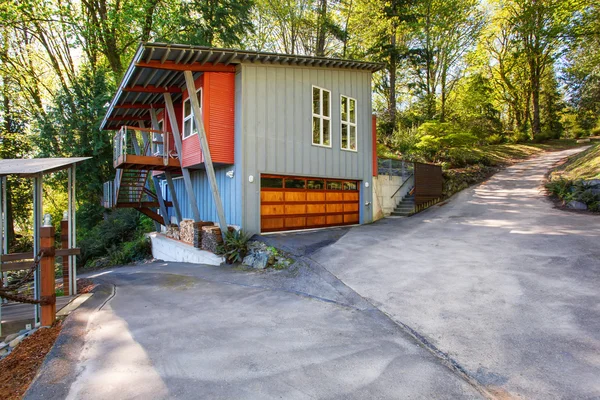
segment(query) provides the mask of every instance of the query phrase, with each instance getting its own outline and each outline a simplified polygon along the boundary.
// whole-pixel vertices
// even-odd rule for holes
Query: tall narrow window
[[[194,119],[192,111],[192,106],[189,98],[184,101],[183,110],[183,137],[184,139],[198,133],[198,131]],[[202,109],[202,88],[199,88],[196,93],[200,106],[201,111]]]
[[[330,91],[314,86],[312,88],[313,116],[312,121],[312,143],[315,145],[331,147],[331,110],[330,99],[331,95]]]
[[[356,99],[341,95],[341,104],[340,108],[341,114],[341,148],[346,150],[357,151],[357,135],[356,112]]]

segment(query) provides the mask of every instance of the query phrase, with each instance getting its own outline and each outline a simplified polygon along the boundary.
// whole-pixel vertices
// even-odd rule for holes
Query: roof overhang
[[[160,109],[164,107],[163,93],[171,93],[174,101],[178,101],[182,95],[185,82],[183,71],[191,71],[195,73],[210,72],[235,72],[238,65],[248,63],[301,66],[306,67],[347,69],[374,72],[383,68],[383,64],[351,60],[240,50],[215,48],[200,46],[158,43],[141,43],[125,74],[101,124],[101,129],[116,130],[123,125],[134,125],[141,121],[148,121],[150,108]]]
[[[4,159],[0,160],[0,177],[11,175],[27,178],[41,174],[46,174],[66,169],[73,165],[75,165],[91,158],[92,157],[74,157],[72,158],[45,158],[23,159]]]

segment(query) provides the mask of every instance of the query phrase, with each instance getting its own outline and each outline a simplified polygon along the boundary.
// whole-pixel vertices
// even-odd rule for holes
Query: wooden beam
[[[156,87],[152,85],[144,86],[137,85],[135,86],[122,88],[124,92],[132,92],[155,93],[182,93],[182,89],[176,86],[166,87]]]
[[[228,230],[223,205],[219,191],[209,146],[203,122],[202,112],[200,106],[197,96],[193,95],[190,98],[192,112],[198,131],[197,135],[200,143],[206,171],[211,189],[214,203],[218,218],[222,236],[226,234]],[[194,93],[196,90],[192,71],[186,70],[184,73],[188,93]]]
[[[141,68],[149,68],[166,70],[177,71],[184,71],[188,70],[194,72],[235,72],[235,66],[222,63],[213,64],[208,62],[204,64],[177,64],[172,61],[165,61],[164,63],[160,63],[160,61],[151,61],[149,62],[140,62],[136,63],[136,67]]]
[[[145,117],[140,116],[136,117],[137,116],[131,116],[127,117],[112,117],[107,119],[107,121],[116,122],[135,121],[150,121],[151,119],[150,117],[144,116]]]
[[[138,104],[130,103],[123,103],[125,104],[116,105],[115,104],[114,109],[150,109],[154,106],[158,106],[155,103],[155,105],[136,103]]]

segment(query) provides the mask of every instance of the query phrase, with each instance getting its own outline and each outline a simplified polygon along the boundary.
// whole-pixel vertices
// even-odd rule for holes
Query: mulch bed
[[[78,294],[82,294],[91,292],[94,287],[96,286],[90,279],[84,278],[78,278],[77,281]]]
[[[17,400],[22,398],[35,376],[45,357],[52,347],[62,327],[61,321],[57,321],[52,327],[39,329],[20,343],[13,352],[0,361],[0,399],[9,400]]]

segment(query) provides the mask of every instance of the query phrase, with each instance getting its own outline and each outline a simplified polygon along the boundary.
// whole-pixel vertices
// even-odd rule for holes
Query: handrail
[[[114,152],[113,159],[116,162],[121,156],[126,159],[128,155],[162,157],[164,165],[169,165],[169,158],[176,158],[177,154],[171,154],[170,147],[169,132],[146,128],[127,126],[123,126],[115,135],[113,139]]]
[[[400,186],[394,193],[391,197],[392,198],[396,197],[395,196],[403,187],[410,179],[410,178],[414,176],[414,173],[413,173],[409,175],[406,180],[404,180],[402,184]]]

